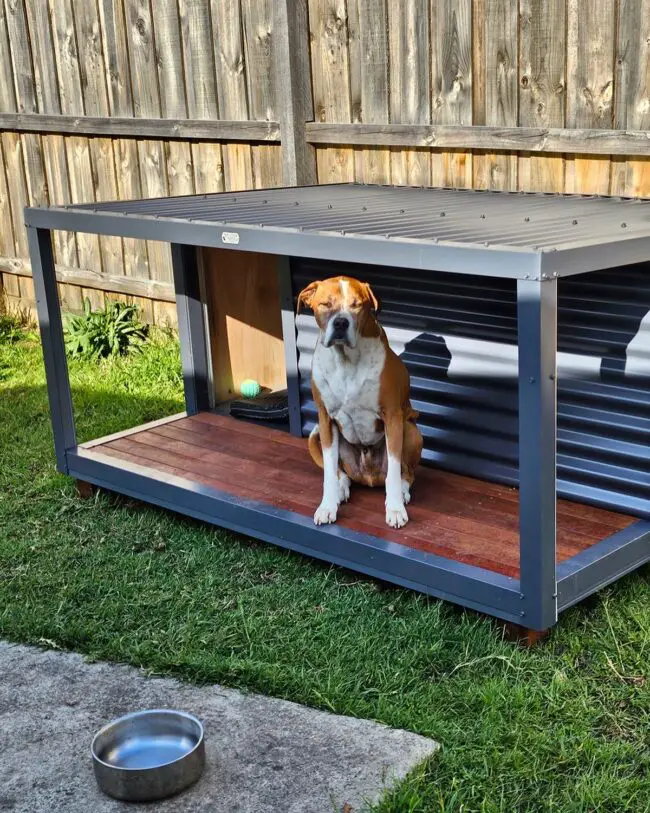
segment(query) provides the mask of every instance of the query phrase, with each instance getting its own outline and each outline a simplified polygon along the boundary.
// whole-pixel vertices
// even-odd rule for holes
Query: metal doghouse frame
[[[84,206],[25,210],[43,348],[58,470],[75,478],[466,606],[539,631],[552,627],[561,611],[650,560],[650,521],[640,520],[556,566],[556,426],[557,278],[647,260],[650,254],[650,204],[603,200],[618,225],[625,218],[625,232],[616,238],[607,233],[600,208],[592,218],[590,235],[550,245],[534,233],[528,242],[514,241],[422,236],[406,230],[377,234],[355,215],[355,228],[341,229],[340,218],[351,220],[350,206],[360,188],[390,211],[392,206],[427,203],[431,222],[441,194],[452,209],[460,194],[480,203],[483,211],[501,207],[514,220],[521,198],[518,194],[441,191],[402,189],[396,205],[394,188],[336,185],[193,197]],[[288,259],[293,256],[365,263],[517,279],[519,363],[519,428],[520,580],[336,526],[315,527],[310,518],[263,503],[250,501],[171,475],[96,453],[93,444],[77,444],[50,232],[55,229],[171,242],[187,415],[208,409],[209,361],[195,247],[214,247],[279,254],[283,292],[283,321],[292,431],[300,435],[295,326]],[[536,204],[558,207],[551,216],[590,221],[590,199],[537,195]],[[336,229],[328,225],[333,206],[339,217]],[[275,215],[263,220],[258,210]]]

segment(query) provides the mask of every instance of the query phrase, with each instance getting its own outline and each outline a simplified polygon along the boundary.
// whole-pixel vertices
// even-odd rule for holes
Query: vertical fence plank
[[[17,257],[28,257],[27,238],[23,221],[23,209],[28,203],[29,199],[25,177],[25,166],[23,160],[23,150],[19,133],[0,133],[7,177],[7,187],[9,191],[9,199],[11,206],[11,217]]]
[[[217,89],[213,47],[212,20],[209,0],[179,0],[179,4],[187,111],[189,118],[214,119],[218,118]],[[204,159],[201,151],[193,152],[188,142],[169,142],[167,158],[170,194],[188,194],[179,190],[195,189],[195,176],[193,161]],[[210,176],[210,167],[200,168],[206,175]],[[222,163],[219,149],[219,164]]]
[[[51,19],[61,112],[67,115],[84,115],[84,107],[77,41],[72,8],[69,0],[50,0]],[[64,140],[66,153],[71,203],[86,203],[93,201],[92,169],[88,139],[81,137],[69,137]],[[81,266],[96,272],[101,273],[101,254],[97,235],[78,233],[76,237],[78,262]]]
[[[7,176],[4,157],[4,139],[0,135],[0,257],[10,257],[15,255],[15,249],[10,194],[7,182]],[[17,277],[6,273],[0,281],[0,295],[4,288],[4,294],[9,297],[18,297],[20,292]]]
[[[611,128],[612,124],[614,68],[613,64],[614,46],[615,4],[609,0],[592,0],[588,3],[568,0],[567,15],[568,26],[567,39],[567,126],[579,128]]]
[[[228,191],[234,191],[251,189],[255,187],[251,148],[248,144],[229,144],[223,146],[223,158],[225,189]]]
[[[275,108],[274,87],[274,65],[272,57],[272,51],[274,44],[274,20],[272,0],[241,0],[243,34],[248,102],[248,118],[255,120],[275,120],[277,116]],[[248,144],[226,145],[224,152],[225,180],[227,189],[240,189],[251,188],[255,185],[252,149]]]
[[[249,118],[256,120],[277,120],[274,96],[273,79],[272,49],[274,40],[273,31],[273,0],[242,0],[242,7],[247,86],[249,105]]]
[[[169,194],[173,196],[184,195],[190,195],[194,193],[194,181],[191,150],[189,142],[179,141],[168,141],[164,146],[166,159]]]
[[[99,10],[94,0],[73,0],[73,6],[77,45],[79,53],[79,67],[85,114],[100,117],[106,117],[110,115],[107,75],[104,61]],[[99,201],[113,200],[118,196],[112,145],[110,139],[92,138],[88,140],[93,176],[93,199]],[[99,240],[103,272],[110,275],[123,275],[124,271],[122,240],[118,237],[110,236],[100,236]]]
[[[431,5],[432,75],[431,79],[433,99],[431,117],[434,124],[472,125],[472,29],[471,25],[472,9],[470,0],[434,0]]]
[[[76,30],[76,36],[78,52],[78,60],[85,115],[96,116],[109,116],[107,83],[102,50],[101,29],[99,15],[95,0],[73,0],[74,23]]]
[[[486,120],[485,99],[485,0],[473,0],[472,5],[472,90],[473,126],[485,125]],[[492,165],[490,154],[485,151],[480,150],[473,153],[473,187],[479,189],[488,189],[492,187],[491,174]]]
[[[28,258],[28,250],[26,232],[23,221],[23,209],[28,203],[29,199],[24,168],[23,149],[20,134],[12,132],[2,132],[0,136],[2,143],[6,173],[6,179],[9,197],[14,240],[17,257]]]
[[[431,0],[431,31],[432,99],[431,120],[437,124],[472,124],[472,5],[468,0]],[[444,153],[434,153],[432,157],[432,183],[437,186],[472,187],[472,156],[469,152],[449,151]]]
[[[615,68],[614,128],[646,130],[650,129],[650,26],[650,0],[619,0]],[[635,159],[630,157],[626,162],[624,158],[613,159],[611,166],[611,193],[615,194],[650,197],[650,159]]]
[[[15,89],[7,25],[7,17],[4,3],[0,1],[0,111],[7,112],[14,112],[16,109],[16,100]]]
[[[133,116],[133,103],[131,89],[131,80],[124,13],[122,0],[99,0],[99,10],[104,58],[104,66],[110,114],[117,117]]]
[[[360,91],[360,120],[366,123],[387,123],[389,118],[388,69],[388,40],[386,0],[348,0],[350,20],[354,19],[358,27],[358,65],[351,61],[350,68],[352,73],[358,74],[358,83]],[[355,160],[355,180],[370,183],[390,183],[390,150],[379,148],[356,148],[354,152]],[[350,30],[350,39],[356,39],[352,24]]]
[[[125,13],[122,0],[99,0],[99,16],[101,28],[108,107],[111,116],[122,117],[133,116],[134,112]],[[112,143],[113,159],[116,177],[117,196],[121,197],[129,193],[136,197],[141,195],[140,187],[137,146],[136,141],[131,139],[115,139]],[[139,278],[149,278],[148,258],[146,241],[125,237],[122,241],[123,269],[125,274]]]
[[[218,109],[221,118],[227,120],[248,120],[248,106],[242,33],[241,10],[239,0],[212,0],[212,19],[215,56],[215,67],[217,79]]]
[[[146,198],[164,197],[168,195],[168,184],[164,150],[162,142],[149,140],[138,141],[138,153],[142,194]],[[168,244],[156,241],[148,241],[147,246],[148,250],[150,278],[170,283],[173,279],[170,249]]]
[[[18,112],[27,113],[37,112],[36,93],[28,27],[25,12],[24,3],[10,0],[5,0],[6,23],[9,41],[13,80]]]
[[[315,117],[316,121],[341,122],[353,121],[350,101],[349,87],[350,77],[348,42],[347,10],[344,0],[310,0],[309,9],[310,32],[312,41],[312,55]],[[360,108],[360,90],[358,107]]]
[[[614,60],[615,24],[615,4],[609,0],[592,0],[588,3],[581,3],[576,0],[567,0],[567,94],[566,127],[611,128],[613,120]],[[607,159],[579,155],[567,156],[567,191],[579,193],[591,193],[606,194],[609,190],[610,167]]]
[[[247,76],[248,70],[244,48],[242,10],[239,0],[213,0],[212,9],[216,55],[215,64],[217,75],[218,103],[220,116],[225,119],[244,120],[249,119],[249,106]],[[221,150],[221,158],[225,188],[229,189],[231,182],[237,184],[236,188],[243,188],[240,184],[246,182],[246,174],[252,179],[252,159],[249,145],[224,144]],[[209,178],[212,174],[209,169],[198,168],[200,175]],[[242,164],[248,162],[247,171],[243,170]],[[201,155],[200,149],[195,154]]]
[[[91,154],[93,169],[94,196],[97,201],[107,201],[114,200],[119,197],[116,173],[115,160],[112,141],[107,138],[94,138],[91,142]],[[102,256],[102,265],[104,272],[112,276],[123,275],[125,272],[122,240],[118,237],[110,236],[101,236],[100,241]]]
[[[142,198],[142,190],[139,172],[137,146],[136,141],[121,139],[114,144],[114,151],[116,162],[118,197],[125,200]],[[135,277],[145,279],[150,278],[148,253],[145,241],[129,239],[124,239],[124,253],[127,272]]]
[[[314,149],[306,140],[305,121],[313,119],[313,106],[311,94],[311,74],[309,60],[307,0],[276,0],[275,7],[274,90],[275,98],[282,101],[277,105],[281,135],[281,147],[282,177],[285,185],[316,184],[316,169]],[[253,158],[256,178],[259,185],[259,149],[253,147]]]
[[[48,192],[42,150],[41,135],[33,133],[26,133],[21,135],[28,204],[32,206],[46,206],[48,202]],[[22,301],[35,313],[36,302],[33,284],[31,278],[24,277],[19,280],[20,293]]]
[[[429,38],[429,5],[427,0],[404,0],[402,4],[388,3],[390,115],[390,121],[394,123],[421,124],[430,124],[430,82],[428,42]],[[392,149],[391,154],[391,178],[393,183],[404,185],[429,185],[431,181],[430,154],[423,150]]]
[[[12,206],[14,218],[14,232],[18,246],[21,250],[21,256],[26,257],[23,217],[22,209],[25,204],[43,205],[47,203],[47,188],[43,167],[43,160],[40,136],[33,134],[16,135],[16,140],[10,150],[13,166],[12,173],[18,171],[18,162],[23,163],[20,168],[21,178],[16,182],[15,189],[22,204],[16,212],[16,205]],[[17,106],[18,112],[33,113],[38,111],[36,76],[32,56],[32,46],[24,2],[5,2],[7,28]],[[31,279],[22,278],[17,281],[22,302],[32,309],[35,305],[34,291]],[[13,182],[11,176],[8,180],[10,189]]]
[[[149,0],[125,0],[125,11],[127,38],[130,61],[133,99],[135,115],[145,117],[161,117],[161,107],[155,43],[151,8]],[[162,143],[150,140],[137,142],[138,162],[142,195],[146,197],[154,197],[166,194],[167,183],[164,152]],[[170,282],[172,278],[171,258],[168,245],[148,240],[147,245],[150,278]]]
[[[516,0],[484,0],[483,39],[485,94],[485,125],[516,126],[518,117],[517,90],[518,43],[518,9]],[[484,158],[482,177],[486,188],[509,190],[516,189],[517,183],[517,155],[501,154],[487,154]]]
[[[68,205],[71,201],[65,138],[58,135],[51,134],[43,137],[45,162],[49,199],[50,205]],[[66,267],[78,266],[77,246],[74,232],[55,230],[53,234],[53,239],[56,261]],[[68,309],[77,309],[81,307],[81,288],[76,288],[68,297]],[[74,302],[75,291],[78,296],[78,301]]]
[[[216,77],[213,50],[211,13],[209,0],[179,0],[182,43],[182,53],[185,77],[185,93],[189,118],[208,119],[218,119]]]
[[[348,43],[348,20],[345,0],[309,0],[309,16],[312,64],[312,84],[315,120],[325,122],[353,122],[350,93],[350,73]],[[317,169],[319,183],[332,183],[354,180],[354,151],[348,147],[333,147],[317,150]],[[360,112],[360,91],[357,114]]]
[[[154,0],[152,21],[154,49],[154,59],[158,71],[160,112],[163,118],[186,118],[187,108],[184,83],[179,12],[177,0]]]
[[[268,188],[281,186],[285,185],[283,174],[282,158],[280,148],[276,145],[267,145],[261,144],[253,147],[253,165],[256,188]]]
[[[194,171],[194,179],[196,194],[202,194],[224,191],[224,173],[222,152],[220,143],[199,142],[192,144],[192,151]]]
[[[565,116],[566,81],[565,68],[566,38],[566,0],[521,0],[519,65],[520,69],[519,108],[519,126],[538,127],[563,127]],[[565,188],[565,162],[563,156],[552,156],[521,154],[518,162],[519,188],[525,191],[563,192]]]
[[[60,113],[59,93],[51,32],[49,8],[45,5],[37,7],[34,2],[27,2],[25,6],[30,38],[32,45],[32,53],[37,105],[39,112],[44,113]]]
[[[56,114],[61,112],[59,89],[49,6],[37,7],[35,3],[29,1],[26,6],[28,24],[33,45],[33,55],[37,101],[37,105],[40,112]],[[70,204],[70,194],[65,139],[61,136],[51,134],[42,136],[41,145],[45,173],[48,203],[55,205]],[[78,265],[75,233],[66,231],[57,230],[53,232],[52,239],[56,261],[68,267]],[[68,305],[81,307],[81,289],[75,288],[68,300]]]

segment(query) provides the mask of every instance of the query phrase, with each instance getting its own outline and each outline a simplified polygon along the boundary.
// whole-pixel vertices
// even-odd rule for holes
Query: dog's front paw
[[[344,503],[348,501],[350,496],[350,489],[351,481],[349,477],[345,474],[340,474],[338,480],[338,493],[339,503]]]
[[[403,505],[399,506],[386,506],[386,523],[393,528],[402,528],[408,523],[408,515],[405,507]]]
[[[314,514],[314,524],[319,525],[332,523],[336,522],[338,505],[336,502],[330,503],[323,501]]]
[[[410,501],[411,497],[410,492],[410,485],[406,480],[402,480],[402,483],[401,483],[404,505],[408,505]]]

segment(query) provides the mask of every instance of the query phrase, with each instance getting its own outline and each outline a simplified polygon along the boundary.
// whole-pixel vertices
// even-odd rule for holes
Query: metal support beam
[[[557,622],[556,564],[556,432],[557,410],[556,356],[557,346],[557,281],[519,280],[517,287],[519,359],[519,387],[520,581],[522,598],[521,623],[526,627],[539,630],[547,629]]]
[[[282,327],[287,383],[290,433],[298,437],[302,437],[302,420],[300,404],[300,384],[299,377],[293,290],[290,258],[282,256],[278,258],[278,268],[282,321]]]
[[[186,411],[190,415],[209,408],[209,390],[208,385],[209,375],[203,303],[201,299],[199,273],[197,259],[197,249],[193,246],[176,243],[171,244],[174,282],[177,306],[179,335],[186,405]]]
[[[76,437],[73,408],[65,350],[63,330],[50,230],[28,226],[27,230],[28,240],[43,351],[57,468],[62,473],[68,473],[67,451],[76,448]]]
[[[558,613],[563,610],[650,561],[650,521],[639,521],[586,549],[557,565]]]

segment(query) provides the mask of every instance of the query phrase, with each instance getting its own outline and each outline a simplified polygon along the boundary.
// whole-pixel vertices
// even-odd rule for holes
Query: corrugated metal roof
[[[347,184],[335,184],[92,204],[25,209],[26,223],[31,226],[260,252],[464,274],[510,278],[543,280],[646,261],[650,255],[650,201],[596,197]]]
[[[584,196],[532,193],[520,193],[353,184],[315,186],[105,203],[66,207],[100,212],[198,220],[223,224],[286,228],[318,232],[344,232],[351,235],[382,236],[406,240],[458,242],[481,246],[485,244],[524,250],[559,250],[594,243],[607,243],[631,236],[650,236],[650,201]]]
[[[143,201],[122,201],[70,207],[123,214],[145,214],[166,217],[255,226],[349,233],[359,235],[385,235],[406,240],[446,241],[514,248],[547,250],[570,248],[592,241],[606,243],[632,235],[650,235],[650,201],[584,196],[351,184],[328,185],[155,199]]]

